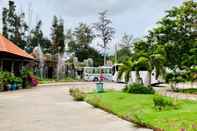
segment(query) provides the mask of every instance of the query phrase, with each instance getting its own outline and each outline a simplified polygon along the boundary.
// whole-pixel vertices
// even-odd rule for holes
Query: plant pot
[[[6,86],[8,91],[12,90],[12,85],[11,84],[7,84]]]
[[[22,89],[22,84],[17,84],[17,89]]]
[[[17,86],[16,85],[15,83],[11,85],[11,90],[14,91],[15,91]]]

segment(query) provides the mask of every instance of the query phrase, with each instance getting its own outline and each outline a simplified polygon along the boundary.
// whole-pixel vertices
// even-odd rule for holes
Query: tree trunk
[[[136,71],[136,77],[137,83],[142,84],[143,84],[143,80],[142,82],[139,71]]]
[[[172,81],[171,80],[170,85],[171,88],[174,92],[176,89],[176,82]]]
[[[104,49],[104,66],[106,66],[106,46]]]

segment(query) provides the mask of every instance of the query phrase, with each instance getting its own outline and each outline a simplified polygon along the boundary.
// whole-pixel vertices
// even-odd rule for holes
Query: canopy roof
[[[32,56],[25,51],[20,48],[10,41],[0,34],[0,54],[4,52],[5,53],[7,53],[18,56],[19,57],[21,57],[29,59],[34,59],[33,56]]]

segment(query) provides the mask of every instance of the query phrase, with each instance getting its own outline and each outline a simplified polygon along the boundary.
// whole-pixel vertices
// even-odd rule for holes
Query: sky
[[[114,43],[118,41],[124,33],[126,33],[134,36],[134,38],[138,38],[142,37],[146,34],[148,30],[152,29],[156,24],[156,23],[161,17],[165,15],[165,11],[173,7],[173,6],[177,6],[181,4],[184,0],[14,0],[16,4],[18,12],[25,12],[27,16],[27,23],[33,27],[37,21],[41,19],[43,23],[42,28],[46,36],[50,36],[51,27],[52,19],[54,15],[58,16],[60,18],[64,19],[65,26],[65,30],[76,27],[81,21],[85,23],[90,24],[97,22],[98,18],[98,12],[105,10],[109,10],[108,16],[112,19],[113,25],[112,25],[115,29],[116,33],[114,37]],[[8,0],[0,0],[0,12],[3,7],[7,6]],[[0,28],[2,26],[0,23]]]

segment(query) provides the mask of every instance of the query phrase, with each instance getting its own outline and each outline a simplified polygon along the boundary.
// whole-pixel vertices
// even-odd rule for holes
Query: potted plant
[[[20,77],[16,77],[15,81],[16,83],[16,89],[21,89],[22,87],[22,78]]]
[[[12,73],[11,73],[9,78],[9,82],[11,85],[10,91],[11,90],[16,90],[16,84],[15,80],[16,78],[14,74]]]
[[[19,89],[22,85],[22,79],[20,77],[16,77],[13,73],[10,78],[11,85],[11,89],[14,90],[15,90]]]
[[[10,90],[11,88],[10,80],[11,74],[10,73],[5,71],[3,74],[3,82],[4,90]]]
[[[28,68],[24,68],[21,73],[22,83],[22,87],[25,88],[30,88],[31,86],[31,79],[30,78],[33,73],[32,74],[32,70]]]

